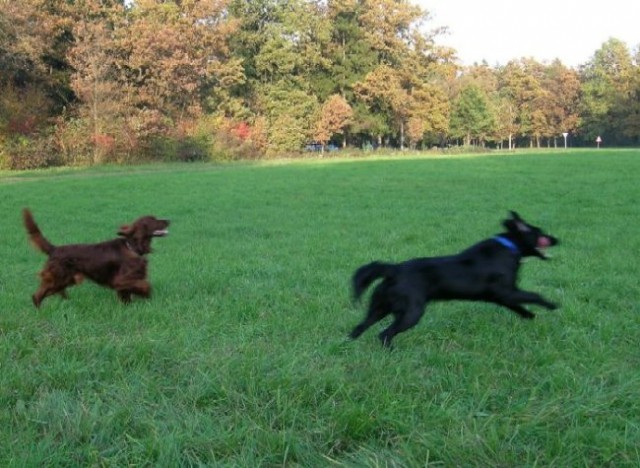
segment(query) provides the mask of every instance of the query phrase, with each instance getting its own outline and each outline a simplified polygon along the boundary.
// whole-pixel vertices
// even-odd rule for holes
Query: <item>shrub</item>
[[[0,151],[0,168],[12,170],[22,170],[44,168],[61,164],[60,160],[50,138],[30,138],[23,136],[19,136],[4,142]]]

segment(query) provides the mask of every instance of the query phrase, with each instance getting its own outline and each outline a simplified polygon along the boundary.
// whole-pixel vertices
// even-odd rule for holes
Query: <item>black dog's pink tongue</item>
[[[549,238],[542,236],[543,237],[539,237],[537,241],[537,247],[542,247],[540,248],[549,247],[551,244]]]

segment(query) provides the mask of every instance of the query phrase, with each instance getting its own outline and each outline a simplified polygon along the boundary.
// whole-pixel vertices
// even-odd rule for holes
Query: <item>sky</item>
[[[486,60],[490,66],[506,64],[509,60],[524,57],[532,57],[541,62],[549,62],[558,57],[566,66],[576,67],[589,61],[604,42],[613,37],[626,43],[631,52],[640,44],[640,0],[489,0],[411,0],[429,12],[432,18],[427,24],[428,29],[446,25],[450,31],[436,40],[437,44],[450,46],[457,50],[458,56],[463,66]]]

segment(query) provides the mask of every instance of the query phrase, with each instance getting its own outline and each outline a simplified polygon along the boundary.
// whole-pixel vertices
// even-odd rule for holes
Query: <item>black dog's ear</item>
[[[529,232],[531,229],[527,223],[523,220],[517,212],[510,210],[511,219],[507,220],[502,224],[510,230],[514,228],[521,232]]]

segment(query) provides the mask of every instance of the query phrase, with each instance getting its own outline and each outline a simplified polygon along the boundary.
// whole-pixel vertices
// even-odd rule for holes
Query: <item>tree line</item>
[[[637,145],[640,141],[640,50],[631,51],[626,44],[612,37],[584,64],[574,69],[559,62],[543,63],[522,57],[501,65],[478,64],[461,68],[456,59],[456,51],[437,44],[442,31],[429,28],[429,13],[406,0],[25,0],[0,0],[0,168],[26,168],[60,164],[90,164],[148,159],[177,160],[262,158],[299,152],[312,142],[319,148],[424,148],[470,145],[503,148],[564,145],[562,134],[567,132],[571,145],[593,145],[597,135],[608,145]]]

